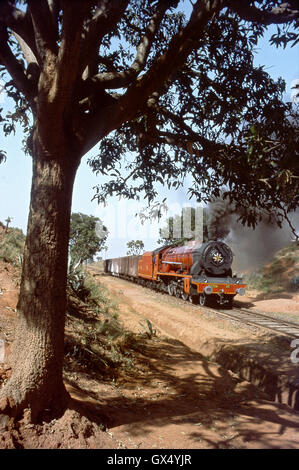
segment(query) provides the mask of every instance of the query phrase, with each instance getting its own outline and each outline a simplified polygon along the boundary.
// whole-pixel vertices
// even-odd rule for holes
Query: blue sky
[[[103,219],[111,234],[107,241],[108,248],[107,257],[122,256],[126,254],[126,244],[129,240],[142,238],[145,242],[145,249],[155,248],[158,235],[158,227],[141,226],[139,218],[133,217],[137,210],[141,208],[134,203],[121,202],[114,198],[109,199],[107,208],[99,207],[96,201],[91,201],[94,194],[93,187],[100,182],[100,178],[95,176],[87,164],[87,157],[96,153],[96,146],[83,159],[76,178],[73,195],[72,211],[95,215]],[[16,135],[7,137],[0,135],[0,149],[6,150],[8,158],[6,162],[0,165],[0,221],[4,221],[9,215],[12,219],[12,225],[20,228],[26,233],[30,196],[31,176],[31,159],[22,152],[22,131],[17,131]],[[293,80],[299,78],[299,48],[278,49],[269,45],[268,40],[264,39],[258,44],[255,61],[256,65],[265,65],[268,73],[274,78],[282,77],[286,82],[286,90],[285,99],[289,102],[291,93],[290,85]],[[182,204],[188,202],[188,197],[183,188],[176,192],[171,192],[161,189],[161,199],[168,195],[168,200],[173,209]],[[0,103],[0,107],[8,105],[7,98],[4,103]],[[275,33],[275,27],[271,30]]]

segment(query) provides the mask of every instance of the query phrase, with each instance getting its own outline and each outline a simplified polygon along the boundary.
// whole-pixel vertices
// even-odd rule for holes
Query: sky
[[[146,251],[156,248],[159,236],[157,220],[151,226],[149,223],[142,225],[139,216],[135,217],[136,213],[140,211],[145,204],[111,198],[107,201],[107,207],[99,206],[96,200],[91,201],[95,193],[94,187],[102,181],[95,175],[87,164],[87,159],[96,153],[97,145],[83,158],[78,171],[74,187],[73,195],[72,212],[80,212],[99,217],[109,229],[109,236],[107,240],[108,252],[101,255],[108,258],[126,255],[128,241],[139,239],[144,241]],[[29,209],[31,180],[31,158],[22,152],[22,133],[19,129],[14,136],[5,137],[0,134],[0,149],[7,151],[7,161],[0,165],[0,221],[4,223],[7,216],[12,219],[11,225],[22,229],[25,234]],[[289,102],[291,98],[291,82],[299,77],[299,48],[277,48],[270,46],[267,39],[262,39],[256,48],[255,65],[265,65],[265,70],[275,79],[282,77],[286,82],[286,91],[284,99]],[[185,187],[175,191],[168,191],[161,186],[159,195],[162,199],[167,196],[167,204],[170,210],[168,216],[179,213],[183,205],[190,205]],[[5,107],[9,105],[7,98],[0,93],[0,107]],[[272,33],[277,29],[272,27]],[[162,220],[159,226],[164,226]]]

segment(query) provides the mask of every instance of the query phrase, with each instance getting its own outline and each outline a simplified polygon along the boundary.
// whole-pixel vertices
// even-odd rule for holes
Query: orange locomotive
[[[171,246],[159,248],[153,251],[145,253],[141,256],[130,256],[106,260],[106,272],[133,280],[139,283],[187,300],[194,303],[206,304],[208,300],[221,305],[232,306],[233,297],[237,294],[244,295],[246,286],[240,278],[233,276],[231,268],[233,257],[232,251],[223,241],[210,241],[199,245],[192,241],[188,246],[178,247]]]

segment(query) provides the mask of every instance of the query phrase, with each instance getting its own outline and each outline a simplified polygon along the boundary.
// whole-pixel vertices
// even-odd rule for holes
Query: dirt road
[[[119,383],[115,391],[118,395],[117,403],[122,403],[124,407],[115,420],[111,422],[110,431],[121,447],[136,448],[298,448],[299,415],[288,407],[265,400],[265,396],[251,384],[238,378],[233,374],[214,363],[209,361],[198,352],[199,346],[213,338],[235,341],[259,340],[261,332],[231,321],[217,318],[217,314],[206,313],[200,308],[120,279],[102,276],[99,281],[106,285],[120,306],[119,318],[130,331],[141,332],[146,328],[146,320],[150,321],[158,336],[150,339],[141,354],[141,360],[148,361],[151,367],[139,381]]]
[[[198,350],[198,346],[203,344],[205,340],[209,341],[212,338],[218,338],[224,340],[236,340],[248,338],[248,330],[250,329],[251,334],[259,336],[260,332],[257,328],[248,326],[232,320],[227,320],[212,312],[198,306],[193,305],[165,294],[156,292],[119,278],[108,276],[99,276],[100,282],[107,286],[120,305],[120,317],[125,326],[133,331],[142,331],[140,322],[146,326],[146,320],[149,320],[159,332],[180,340],[193,349]]]

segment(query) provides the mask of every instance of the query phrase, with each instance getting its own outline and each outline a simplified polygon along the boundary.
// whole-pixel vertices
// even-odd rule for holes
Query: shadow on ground
[[[282,437],[287,430],[299,431],[299,417],[283,405],[270,405],[266,400],[267,396],[248,382],[244,382],[217,364],[209,361],[202,355],[191,350],[179,341],[172,339],[141,339],[135,345],[134,349],[136,366],[132,369],[123,371],[117,378],[116,384],[103,394],[103,383],[96,392],[91,392],[86,381],[86,387],[78,381],[66,380],[67,384],[71,389],[75,398],[73,405],[75,409],[81,408],[87,417],[101,426],[105,425],[111,430],[119,428],[133,436],[145,436],[153,432],[153,428],[162,428],[171,424],[180,425],[189,425],[189,439],[196,445],[197,441],[204,442],[210,447],[232,447],[232,439],[223,437],[229,425],[235,430],[234,440],[238,439],[243,442],[258,441],[261,446],[267,448],[277,447],[272,438]],[[234,353],[229,358],[238,357],[238,349],[242,350],[242,345],[234,344]],[[288,442],[288,447],[297,447],[296,440]],[[268,428],[269,432],[258,428],[262,424]],[[267,361],[265,352],[257,352]],[[197,426],[196,431],[190,430]],[[87,398],[91,397],[92,402]]]

